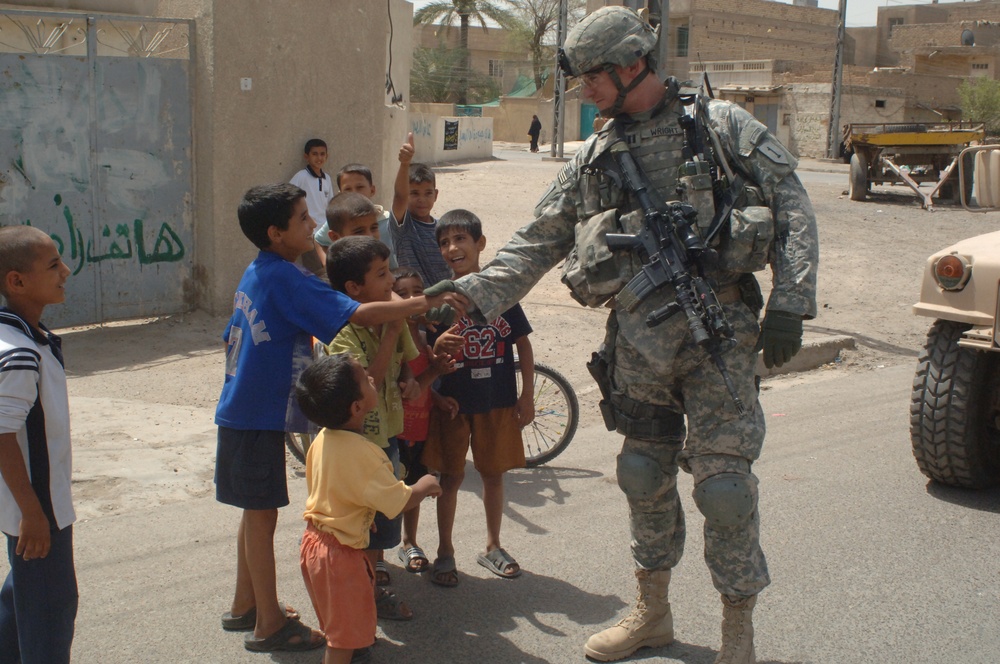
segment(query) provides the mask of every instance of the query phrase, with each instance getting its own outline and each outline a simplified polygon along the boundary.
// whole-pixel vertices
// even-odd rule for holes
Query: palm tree
[[[438,24],[448,26],[452,25],[456,17],[459,21],[460,33],[460,46],[463,56],[463,66],[458,98],[458,104],[467,104],[468,77],[470,70],[470,58],[468,46],[468,33],[471,20],[478,22],[485,31],[487,27],[487,19],[506,29],[513,24],[513,17],[510,12],[499,4],[488,0],[438,0],[422,7],[414,13],[414,25]]]

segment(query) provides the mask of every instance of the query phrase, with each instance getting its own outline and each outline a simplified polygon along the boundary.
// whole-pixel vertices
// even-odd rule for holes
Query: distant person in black
[[[528,133],[531,138],[530,150],[533,154],[539,152],[538,141],[542,126],[536,114],[533,117]]]

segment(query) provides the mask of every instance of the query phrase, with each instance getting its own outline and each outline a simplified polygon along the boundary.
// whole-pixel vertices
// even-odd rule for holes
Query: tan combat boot
[[[638,582],[638,591],[636,607],[616,625],[590,637],[585,645],[585,654],[595,660],[605,662],[618,660],[627,657],[642,647],[662,647],[673,643],[673,632],[672,617],[667,597],[671,571],[650,571],[639,569],[635,572]]]
[[[722,645],[714,664],[756,664],[753,640],[754,631],[752,623],[752,614],[756,601],[756,596],[740,597],[722,595],[723,609],[722,634]]]

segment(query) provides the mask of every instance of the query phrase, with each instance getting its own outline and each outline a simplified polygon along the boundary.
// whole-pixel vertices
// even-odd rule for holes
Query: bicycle
[[[576,394],[568,380],[553,368],[543,363],[535,362],[534,382],[535,419],[521,431],[525,449],[526,467],[533,468],[540,466],[554,459],[568,447],[578,427],[579,421],[579,406]],[[316,430],[308,433],[286,433],[286,446],[297,460],[303,463]],[[518,394],[521,389],[520,363],[516,361]],[[323,345],[314,345],[314,356],[324,352]]]

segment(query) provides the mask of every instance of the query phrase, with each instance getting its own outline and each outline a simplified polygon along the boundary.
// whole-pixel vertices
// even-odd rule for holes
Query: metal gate
[[[193,266],[192,101],[190,78],[193,55],[193,22],[182,20],[10,10],[0,10],[0,225],[28,224],[51,234],[71,272],[65,305],[48,308],[44,317],[48,324],[62,326],[174,313],[190,309],[185,293]]]

